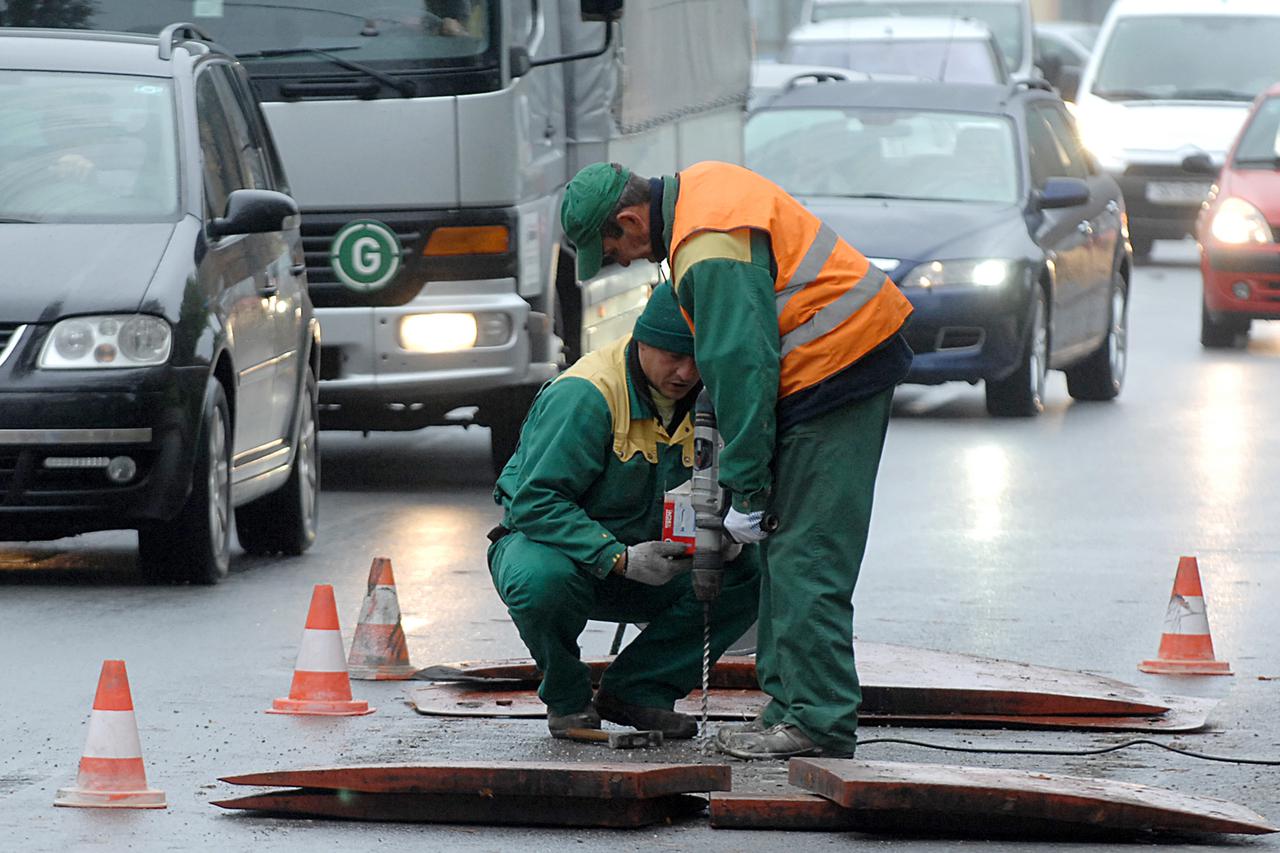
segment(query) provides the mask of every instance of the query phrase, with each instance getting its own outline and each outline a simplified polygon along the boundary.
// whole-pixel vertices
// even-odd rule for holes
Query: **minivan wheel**
[[[197,439],[191,491],[182,509],[173,520],[139,529],[139,570],[148,583],[180,583],[215,584],[227,575],[230,561],[230,455],[232,427],[227,400],[221,384],[211,377],[206,389],[202,420]]]
[[[1243,346],[1247,338],[1252,320],[1247,317],[1239,317],[1214,315],[1202,300],[1202,317],[1200,338],[1202,346],[1209,349],[1225,349]]]
[[[1022,357],[1017,367],[1010,375],[1001,380],[987,380],[985,384],[986,407],[989,414],[1002,417],[1029,417],[1037,415],[1043,410],[1049,350],[1048,318],[1044,289],[1038,286],[1034,290],[1033,298],[1034,302],[1031,324]]]
[[[1113,272],[1111,290],[1110,325],[1107,336],[1096,350],[1076,365],[1066,370],[1069,395],[1074,399],[1095,401],[1110,400],[1118,396],[1122,388],[1127,362],[1127,309],[1128,285],[1118,272]]]
[[[305,398],[301,401],[294,462],[287,482],[279,489],[235,510],[236,529],[241,546],[248,553],[255,555],[282,554],[294,556],[304,553],[316,540],[318,518],[320,474],[317,425],[318,383],[312,370],[308,369],[305,382]]]

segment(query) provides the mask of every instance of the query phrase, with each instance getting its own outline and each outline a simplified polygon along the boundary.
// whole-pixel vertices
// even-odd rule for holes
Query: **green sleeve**
[[[776,409],[780,369],[780,348],[773,280],[766,268],[757,264],[721,258],[712,258],[696,262],[684,274],[678,288],[679,301],[693,320],[696,361],[704,383],[711,395],[724,445],[720,460],[720,482],[732,492],[733,507],[744,512],[765,509],[771,485],[771,465],[776,435]]]
[[[603,472],[612,446],[612,417],[603,395],[587,380],[568,376],[546,387],[537,399],[523,427],[518,451],[519,463],[504,470],[498,489],[506,495],[507,526],[542,544],[557,549],[593,575],[606,577],[625,548],[605,527],[588,516],[582,507],[582,498]]]

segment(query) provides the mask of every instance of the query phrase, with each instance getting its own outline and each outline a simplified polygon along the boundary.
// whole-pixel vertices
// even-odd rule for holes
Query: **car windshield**
[[[855,108],[782,108],[757,111],[746,125],[746,164],[794,194],[873,198],[892,198],[973,202],[1014,203],[1018,199],[1019,179],[1012,125],[1004,117],[956,112]]]
[[[1261,103],[1253,117],[1243,131],[1233,161],[1235,166],[1274,169],[1280,166],[1280,96],[1268,98]]]
[[[179,202],[173,94],[168,80],[117,75],[0,70],[0,221],[39,222],[112,222],[167,221],[175,219]]]
[[[1092,85],[1092,94],[1112,100],[1158,99],[1250,101],[1280,76],[1276,45],[1280,44],[1280,16],[1236,17],[1201,15],[1138,16],[1119,20],[1106,43]]]
[[[65,4],[56,26],[155,34],[174,21],[190,21],[215,38],[224,48],[253,62],[283,64],[282,73],[299,66],[324,69],[332,66],[311,52],[311,48],[335,52],[342,58],[383,69],[464,67],[489,49],[494,0],[381,0],[375,3],[352,3],[347,0],[278,0],[274,2],[242,2],[227,0],[99,0]],[[30,25],[49,25],[42,20],[33,20]]]
[[[986,84],[1004,82],[995,56],[987,41],[971,40],[941,40],[894,39],[881,41],[859,40],[796,43],[791,47],[788,59],[790,63],[840,66],[863,72],[905,74],[939,81]]]
[[[1011,70],[1021,67],[1024,48],[1024,23],[1020,6],[1014,3],[975,2],[968,0],[929,2],[863,2],[859,0],[849,0],[849,2],[824,2],[814,4],[813,21],[900,15],[916,17],[965,17],[981,22],[991,30],[1004,54],[1005,63]]]

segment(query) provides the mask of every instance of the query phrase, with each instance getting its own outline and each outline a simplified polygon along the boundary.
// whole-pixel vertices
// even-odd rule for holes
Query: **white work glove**
[[[662,586],[677,576],[692,570],[692,557],[686,553],[687,543],[668,541],[648,541],[627,547],[625,568],[623,576],[627,579],[653,586]]]
[[[762,529],[765,512],[761,510],[745,513],[730,508],[723,521],[724,528],[735,542],[742,544],[757,543],[767,538],[769,534]]]

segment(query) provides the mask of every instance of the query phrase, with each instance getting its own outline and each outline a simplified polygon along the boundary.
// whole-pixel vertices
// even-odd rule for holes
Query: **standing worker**
[[[860,692],[852,646],[852,597],[865,549],[876,476],[896,384],[906,376],[913,354],[899,332],[913,309],[883,273],[784,190],[743,167],[703,161],[673,176],[645,179],[616,164],[597,163],[580,170],[567,187],[561,213],[565,233],[576,247],[579,279],[593,277],[602,264],[669,259],[678,300],[694,339],[697,366],[712,398],[724,446],[720,456],[720,483],[732,493],[724,527],[737,542],[764,542],[759,611],[757,676],[770,701],[751,724],[720,729],[716,743],[724,753],[743,758],[782,758],[800,755],[848,756],[854,752]],[[780,525],[770,538],[762,528],[767,508]]]
[[[691,738],[698,728],[694,717],[673,711],[673,705],[699,684],[703,651],[702,606],[695,598],[689,574],[693,562],[683,543],[661,541],[664,492],[689,481],[693,456],[693,431],[689,412],[702,385],[692,356],[694,343],[669,284],[654,291],[631,336],[586,356],[540,391],[524,424],[517,450],[496,482],[495,499],[504,509],[503,523],[490,533],[489,563],[494,584],[544,677],[538,693],[547,707],[550,733],[559,738],[572,728],[600,728],[601,718],[640,729],[661,730],[666,738]],[[724,592],[716,603],[711,649],[714,660],[756,619],[760,549],[746,546],[726,567]],[[593,702],[589,668],[579,658],[578,638],[589,619],[649,623],[605,671]]]

